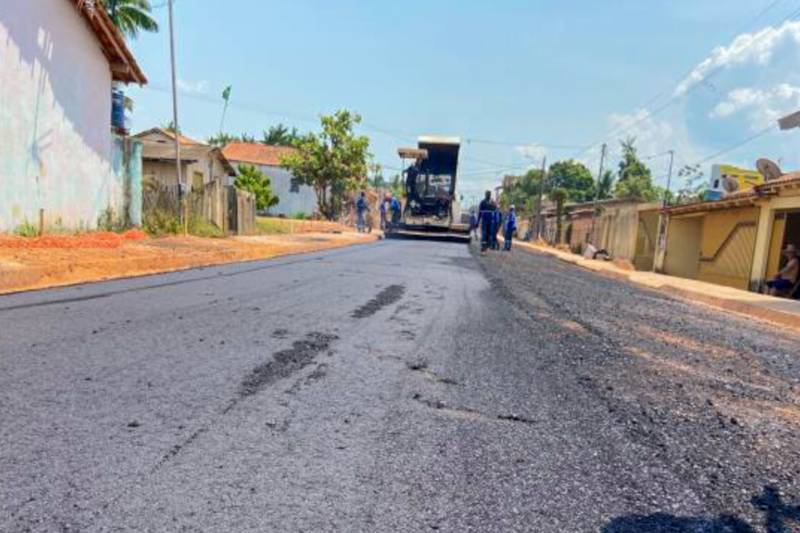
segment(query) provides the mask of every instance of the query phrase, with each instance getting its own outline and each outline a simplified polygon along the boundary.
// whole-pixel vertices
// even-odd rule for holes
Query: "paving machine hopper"
[[[405,195],[401,218],[388,224],[386,233],[387,237],[416,237],[469,242],[469,225],[460,223],[460,203],[456,195],[456,183],[460,145],[460,138],[424,136],[418,139],[418,146],[414,148],[399,148],[398,153],[403,161],[403,179]]]

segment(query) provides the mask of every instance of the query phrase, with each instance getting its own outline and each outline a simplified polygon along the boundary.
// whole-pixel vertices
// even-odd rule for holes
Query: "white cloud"
[[[193,94],[204,94],[208,91],[208,87],[209,83],[205,80],[193,81],[181,79],[179,78],[177,81],[177,87],[181,92]]]
[[[635,137],[637,152],[652,171],[655,183],[662,186],[666,184],[666,176],[668,171],[669,159],[666,155],[667,150],[675,150],[672,188],[677,187],[676,176],[678,170],[684,165],[693,163],[702,158],[703,150],[692,142],[683,121],[662,119],[653,116],[644,108],[630,114],[613,114],[608,117],[610,125],[622,138]],[[619,143],[609,145],[605,168],[615,171],[620,155]],[[581,159],[594,173],[599,163],[600,150],[598,147]]]
[[[752,87],[738,88],[729,92],[724,100],[716,105],[709,114],[709,118],[720,119],[726,119],[745,111],[751,128],[755,131],[762,129],[782,116],[796,110],[800,105],[800,87],[791,85],[787,83],[782,83],[770,89],[761,89]]]
[[[721,46],[714,49],[709,57],[697,65],[687,77],[678,84],[674,91],[674,96],[680,96],[686,93],[692,87],[706,78],[710,73],[719,69],[725,69],[735,65],[753,65],[764,66],[770,63],[777,48],[786,43],[800,45],[800,21],[789,21],[778,27],[767,27],[757,32],[741,34],[734,39],[728,47]]]

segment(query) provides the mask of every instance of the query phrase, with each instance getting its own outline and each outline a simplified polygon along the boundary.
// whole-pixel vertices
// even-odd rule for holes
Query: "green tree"
[[[302,183],[313,187],[317,195],[319,211],[327,218],[332,220],[340,213],[346,193],[357,188],[367,175],[367,162],[369,158],[369,139],[365,136],[355,135],[354,127],[362,121],[359,115],[346,110],[341,110],[332,115],[321,117],[321,133],[312,132],[300,138],[295,144],[296,151],[282,158],[282,165]]]
[[[261,142],[264,144],[274,146],[293,146],[301,137],[298,131],[295,127],[290,128],[280,123],[274,126],[272,126],[265,131],[264,130]]]
[[[598,188],[597,196],[598,200],[603,200],[612,198],[613,194],[614,185],[614,181],[613,172],[610,170],[606,170],[601,178],[599,183]]]
[[[207,144],[216,147],[221,148],[232,142],[239,142],[241,139],[238,137],[225,133],[221,133],[207,138]]]
[[[158,32],[158,25],[154,18],[151,16],[152,8],[149,0],[104,0],[103,4],[109,16],[116,27],[129,38],[136,38],[140,30],[150,32]]]
[[[621,142],[623,156],[619,163],[618,172],[618,179],[613,193],[617,198],[633,200],[652,201],[657,199],[659,195],[658,189],[653,186],[651,172],[649,168],[639,159],[635,145],[635,138],[629,138]]]
[[[279,202],[279,198],[273,194],[269,177],[252,165],[246,165],[240,164],[238,167],[238,174],[235,180],[234,184],[237,188],[248,191],[254,194],[256,199],[256,205],[258,210],[267,209],[275,205]]]
[[[683,186],[678,191],[675,201],[680,204],[684,204],[702,201],[707,186],[704,174],[699,165],[686,165],[678,171],[678,177],[683,179]]]
[[[369,171],[372,176],[368,183],[373,187],[378,188],[382,188],[386,186],[386,182],[382,174],[382,166],[378,163],[369,163]]]
[[[533,169],[520,176],[516,176],[511,182],[510,186],[503,189],[500,199],[501,205],[505,208],[511,205],[515,205],[518,210],[530,209],[538,201],[541,179],[541,170],[537,169]]]
[[[645,177],[649,180],[652,179],[650,170],[639,158],[635,144],[636,140],[635,137],[630,137],[620,142],[622,150],[622,158],[619,163],[618,168],[618,183],[624,182],[631,177]]]
[[[559,188],[566,190],[566,200],[577,202],[584,202],[592,200],[594,196],[595,187],[594,180],[591,173],[587,167],[581,163],[570,159],[571,160],[559,161],[550,166],[547,187],[551,190]]]
[[[172,133],[175,133],[175,128],[174,123],[171,119],[169,121],[163,124],[162,129]],[[180,129],[179,127],[177,132],[179,135],[182,133]]]

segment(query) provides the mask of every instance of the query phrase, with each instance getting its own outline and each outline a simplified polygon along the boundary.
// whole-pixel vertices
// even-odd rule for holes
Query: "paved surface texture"
[[[591,274],[548,257],[519,251],[476,257],[462,244],[391,241],[329,252],[0,298],[0,531],[553,531],[654,532],[797,531],[800,526],[800,382],[800,336]]]

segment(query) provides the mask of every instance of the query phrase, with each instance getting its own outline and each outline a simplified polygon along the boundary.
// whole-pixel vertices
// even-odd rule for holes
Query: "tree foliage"
[[[595,184],[591,173],[587,167],[581,163],[570,159],[571,160],[559,161],[550,166],[547,184],[549,195],[555,202],[552,193],[555,189],[564,189],[566,196],[565,200],[576,202],[584,202],[594,199]]]
[[[299,138],[294,145],[297,151],[282,158],[282,165],[304,184],[312,186],[316,193],[320,212],[328,219],[334,219],[341,211],[346,192],[357,188],[367,175],[369,138],[355,134],[354,127],[362,121],[359,115],[346,110],[341,110],[332,115],[321,117],[322,132],[317,133],[313,132]]]
[[[225,133],[220,133],[207,138],[206,142],[210,145],[216,147],[221,148],[225,146],[230,143],[240,141],[240,137],[238,137]]]
[[[614,191],[614,196],[621,199],[651,201],[656,200],[659,196],[659,190],[653,186],[651,172],[649,168],[639,159],[635,145],[635,138],[629,138],[621,142],[622,154],[618,169],[618,179]]]
[[[158,32],[158,24],[151,15],[152,7],[149,0],[104,0],[103,4],[109,16],[116,27],[129,38],[137,38],[139,31]]]
[[[270,127],[263,132],[261,143],[273,146],[293,146],[301,137],[298,131],[295,127],[290,128],[280,123]]]
[[[613,172],[610,170],[605,170],[600,180],[598,186],[597,196],[598,200],[604,200],[612,198],[613,194],[614,186],[614,181]]]
[[[520,176],[515,177],[511,182],[511,184],[503,189],[500,198],[500,203],[503,208],[507,208],[511,205],[515,205],[520,210],[525,210],[532,209],[538,198],[540,190],[541,180],[542,173],[540,169],[533,169]]]
[[[678,177],[683,179],[683,187],[678,190],[676,202],[680,204],[685,204],[695,202],[703,201],[703,195],[707,187],[706,185],[704,173],[701,169],[700,165],[686,165],[678,171]]]
[[[263,210],[278,204],[279,198],[273,194],[269,177],[252,165],[246,165],[240,164],[238,167],[238,174],[235,180],[234,184],[237,188],[248,191],[254,194],[256,201],[257,210]]]

